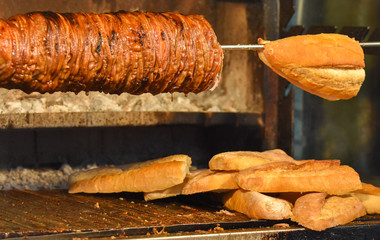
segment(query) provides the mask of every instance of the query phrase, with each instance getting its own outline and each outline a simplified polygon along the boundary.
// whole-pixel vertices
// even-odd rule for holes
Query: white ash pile
[[[235,105],[240,101],[233,97],[225,94],[220,91],[214,91],[212,94],[208,92],[197,94],[167,93],[154,96],[150,94],[144,94],[136,96],[124,93],[120,95],[91,92],[87,94],[83,92],[78,94],[57,92],[52,94],[44,94],[36,93],[26,94],[19,90],[12,90],[0,89],[0,114],[18,113],[65,112],[89,112],[122,111],[165,111],[188,112],[208,111],[219,112],[248,112],[253,110],[247,106],[241,109]]]
[[[31,169],[27,168],[19,167],[15,169],[7,170],[0,170],[0,190],[41,190],[64,189],[68,189],[68,176],[77,171],[83,170],[83,168],[79,169],[73,169],[69,164],[64,164],[61,168],[57,170],[51,169]],[[89,165],[84,169],[89,169],[97,167],[96,165]]]

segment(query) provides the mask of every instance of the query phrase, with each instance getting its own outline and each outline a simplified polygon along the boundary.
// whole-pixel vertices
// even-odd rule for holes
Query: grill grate
[[[275,235],[280,238],[307,236],[315,236],[316,232],[306,230],[289,221],[277,221],[251,220],[241,213],[226,214],[223,210],[216,194],[202,194],[159,200],[151,202],[145,202],[141,194],[124,193],[116,194],[79,194],[71,195],[65,190],[25,191],[11,190],[9,191],[0,191],[0,238],[13,238],[26,237],[30,238],[71,239],[78,237],[88,237],[96,239],[113,236],[143,236],[149,234],[158,234],[162,229],[167,233],[166,237],[192,235],[194,239],[198,239],[195,235],[199,234],[199,239],[211,238],[224,235],[229,239],[234,239],[232,235],[240,239],[250,239],[254,235],[262,237]],[[338,239],[349,232],[351,236],[376,236],[380,234],[380,217],[375,215],[369,215],[349,225],[330,229],[323,233],[335,236],[328,239]],[[277,229],[272,226],[278,223],[290,223],[290,229]]]

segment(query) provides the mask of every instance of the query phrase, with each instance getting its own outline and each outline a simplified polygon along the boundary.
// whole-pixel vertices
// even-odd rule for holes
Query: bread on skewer
[[[258,39],[258,44],[265,44],[264,49],[259,51],[259,56],[262,61],[275,72],[296,86],[310,93],[331,101],[334,100],[349,99],[357,95],[365,78],[364,66],[365,67],[363,50],[357,41],[341,34],[319,34],[315,35],[303,35],[290,37],[274,41],[266,41],[262,39]]]

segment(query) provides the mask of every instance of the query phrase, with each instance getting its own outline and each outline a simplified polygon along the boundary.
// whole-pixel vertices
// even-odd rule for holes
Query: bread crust
[[[127,192],[150,192],[165,189],[179,184],[183,182],[189,170],[191,160],[189,156],[185,155],[174,155],[170,156],[145,162],[124,166],[121,168],[110,167],[105,169],[100,168],[78,173],[70,177],[69,193],[76,193],[80,192],[91,193],[109,193],[126,191]]]
[[[289,37],[269,42],[259,39],[259,44],[265,43],[264,51],[263,52],[269,62],[276,68],[289,67],[313,67],[352,68],[357,69],[365,67],[364,58],[364,54],[362,49],[357,41],[345,35],[337,34],[318,34],[314,35],[302,35]]]
[[[287,162],[280,162],[268,164],[243,170],[236,175],[236,181],[241,188],[249,190],[267,193],[286,192],[323,192],[331,194],[344,194],[362,188],[361,182],[358,174],[355,170],[348,166],[340,166],[339,161],[327,160],[308,160],[298,164]]]
[[[316,231],[321,231],[331,227],[348,223],[359,217],[360,217],[366,214],[365,208],[357,198],[349,196],[334,196],[328,197],[327,193],[309,193],[296,200],[293,210],[293,214],[292,221],[298,222],[300,225]]]
[[[180,184],[167,188],[168,189],[159,190],[151,192],[144,192],[144,200],[147,201],[172,197],[180,195],[184,186],[186,183],[186,177],[184,181],[184,182]]]
[[[365,194],[378,195],[380,196],[380,188],[375,186],[371,184],[366,183],[362,183],[362,188],[358,190],[355,191],[355,193],[361,193]]]
[[[198,193],[202,192],[217,191],[223,191],[237,189],[239,188],[235,180],[236,171],[215,171],[207,169],[195,175],[187,181],[182,190],[182,194],[186,195]]]
[[[212,157],[209,163],[209,168],[213,170],[241,170],[252,167],[269,163],[273,162],[286,161],[295,161],[293,158],[286,154],[283,150],[279,149],[272,149],[274,150],[263,151],[265,152],[249,151],[238,151],[226,152],[218,154]]]
[[[302,89],[325,99],[330,100],[349,99],[357,95],[365,78],[364,64],[364,53],[358,42],[344,35],[336,34],[319,34],[317,35],[307,35],[295,36],[273,41],[257,40],[261,44],[265,44],[264,50],[259,51],[259,56],[262,61],[275,72],[289,81],[293,84]]]
[[[268,196],[264,194],[258,192],[239,189],[239,190],[234,191],[227,194],[223,197],[223,200],[225,207],[245,214],[249,217],[255,219],[262,219],[277,220],[288,219],[292,217],[292,204],[285,200],[273,197]]]
[[[380,188],[374,186],[370,184],[364,183],[362,183],[362,189],[360,189],[351,193],[350,194],[350,195],[358,198],[362,203],[365,208],[367,213],[370,214],[380,214]]]
[[[166,189],[157,191],[144,193],[144,199],[147,201],[151,200],[176,196],[181,194],[188,195],[197,193],[213,191],[222,192],[239,188],[235,181],[235,177],[236,171],[215,171],[208,169],[201,169],[199,170],[192,171],[188,174],[183,183],[174,186]]]
[[[190,171],[190,172],[186,177],[182,183],[166,189],[150,192],[145,192],[144,195],[144,200],[147,201],[165,198],[173,197],[182,194],[182,191],[184,187],[190,179],[194,178],[196,175],[200,174],[205,171],[204,169],[200,169],[198,170]]]

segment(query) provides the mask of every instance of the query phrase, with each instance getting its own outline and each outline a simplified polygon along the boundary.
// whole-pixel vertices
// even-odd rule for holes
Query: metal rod
[[[223,45],[221,46],[223,50],[251,50],[256,51],[264,48],[264,44],[250,44],[246,45]],[[361,47],[380,47],[380,42],[362,42],[364,43],[359,43]]]
[[[223,50],[258,50],[264,48],[264,45],[262,44],[253,44],[249,45],[223,45],[221,46]]]
[[[380,42],[362,42],[364,43],[359,43],[361,47],[380,47]]]

